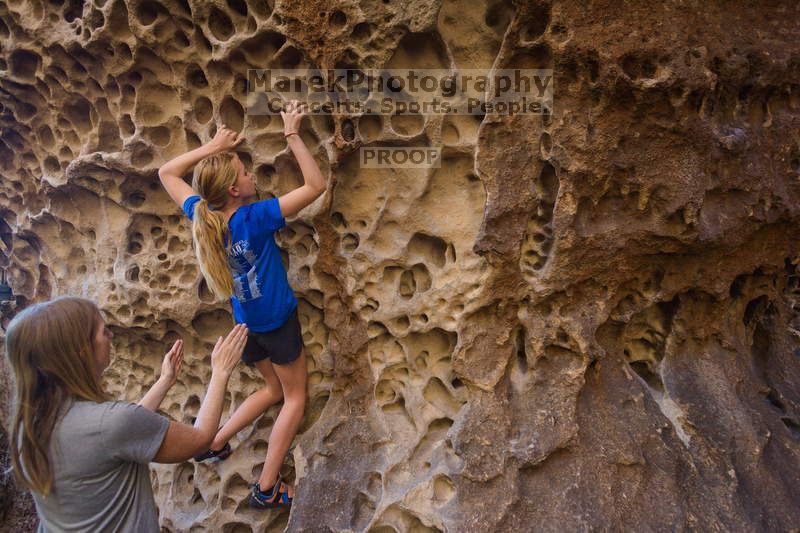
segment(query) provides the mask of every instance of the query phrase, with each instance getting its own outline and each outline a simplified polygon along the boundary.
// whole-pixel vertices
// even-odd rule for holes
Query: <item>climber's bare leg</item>
[[[302,349],[299,357],[294,361],[286,365],[271,364],[282,386],[284,402],[271,431],[266,459],[259,480],[259,484],[262,490],[269,490],[276,482],[286,454],[296,434],[303,417],[306,400],[307,371],[305,349]]]
[[[243,428],[250,425],[270,407],[283,398],[283,390],[280,382],[269,359],[265,359],[253,363],[265,379],[265,386],[248,396],[219,431],[212,442],[211,450],[220,451],[230,439]]]

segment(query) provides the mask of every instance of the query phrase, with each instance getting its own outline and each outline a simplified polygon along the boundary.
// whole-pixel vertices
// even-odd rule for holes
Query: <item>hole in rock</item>
[[[126,279],[130,282],[137,282],[139,279],[140,270],[138,266],[134,265],[127,270],[125,275]]]
[[[145,26],[152,24],[158,18],[159,12],[164,9],[157,3],[152,1],[147,1],[140,3],[135,12],[136,16],[141,23]]]
[[[795,438],[800,438],[800,423],[793,419],[788,417],[782,417],[781,419],[784,424],[791,433]]]
[[[634,361],[630,363],[631,368],[653,389],[664,392],[663,384],[659,375],[655,372],[652,369],[649,362],[645,361]]]
[[[146,196],[144,192],[137,190],[128,194],[126,198],[126,203],[134,208],[139,207],[144,204],[146,200]]]
[[[383,123],[381,115],[362,115],[358,121],[358,128],[360,135],[364,141],[368,142],[379,138],[383,129]]]
[[[778,393],[774,389],[770,389],[766,396],[767,401],[775,408],[781,411],[785,411],[785,406]]]
[[[288,46],[282,50],[279,60],[279,66],[284,69],[290,69],[299,68],[300,65],[303,59],[303,55],[296,47]]]
[[[83,0],[70,0],[64,12],[64,18],[68,23],[73,21],[78,18],[83,14]]]
[[[343,139],[347,142],[352,142],[355,138],[355,131],[352,120],[347,119],[342,122],[342,135]]]
[[[203,124],[208,123],[211,119],[213,115],[213,108],[211,100],[204,96],[195,99],[194,108],[195,117],[198,123]]]
[[[286,40],[285,36],[276,32],[266,32],[253,37],[243,42],[241,48],[249,60],[253,63],[256,68],[266,68],[270,59],[272,59],[275,54],[284,44]]]
[[[484,20],[485,24],[494,30],[498,35],[503,35],[514,15],[514,9],[510,2],[506,0],[495,2],[488,7]]]
[[[120,120],[120,127],[121,131],[124,135],[129,137],[135,133],[135,126],[130,115],[128,114],[123,114]]]
[[[391,116],[390,122],[393,130],[399,135],[408,136],[418,135],[422,130],[424,126],[424,119],[422,115],[417,113],[398,113]]]
[[[198,65],[191,65],[187,70],[187,80],[190,85],[196,88],[204,88],[208,86],[208,82],[204,72]]]
[[[237,132],[242,131],[244,122],[244,110],[240,103],[230,96],[226,96],[223,100],[220,106],[220,116],[222,123],[226,125],[231,129]]]
[[[446,259],[447,243],[441,238],[420,233],[415,233],[409,241],[407,247],[409,254],[429,261],[438,267],[444,266]]]
[[[234,34],[234,26],[229,16],[218,8],[213,7],[208,21],[208,25],[211,32],[219,41],[226,41]]]
[[[170,131],[167,127],[163,126],[157,126],[159,127],[150,128],[146,129],[144,133],[155,145],[160,146],[165,146],[169,145],[171,139],[171,135]]]
[[[59,162],[57,158],[53,156],[47,156],[44,161],[44,167],[46,172],[50,174],[55,174],[60,172],[61,168]]]
[[[521,372],[524,373],[528,371],[528,362],[526,350],[525,327],[521,327],[517,329],[516,338],[516,353],[518,365]]]
[[[366,41],[371,35],[373,31],[373,27],[370,23],[366,22],[361,22],[356,25],[353,30],[351,35],[355,40],[362,41]]]
[[[331,28],[336,29],[340,29],[346,25],[347,21],[347,17],[345,13],[339,10],[332,12],[329,20]]]
[[[11,72],[14,76],[26,81],[33,81],[37,71],[41,62],[41,57],[34,52],[22,49],[18,49],[11,52],[9,59],[9,64]]]
[[[242,0],[228,0],[228,6],[234,11],[240,15],[246,17],[248,13],[248,8],[246,3]],[[267,1],[263,0],[265,2]]]
[[[359,245],[359,235],[354,233],[347,233],[342,239],[342,247],[343,251],[348,252],[353,252]]]

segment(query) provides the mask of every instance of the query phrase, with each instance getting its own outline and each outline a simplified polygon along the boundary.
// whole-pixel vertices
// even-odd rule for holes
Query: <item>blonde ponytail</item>
[[[218,299],[227,299],[233,295],[233,281],[228,261],[227,245],[228,235],[227,222],[219,209],[223,208],[228,198],[228,188],[236,183],[238,171],[234,164],[235,154],[228,152],[207,157],[196,166],[193,182],[193,188],[202,198],[195,206],[192,228],[194,246],[200,269],[210,290]]]
[[[232,278],[227,261],[226,239],[227,233],[226,223],[220,212],[210,210],[208,202],[202,198],[195,207],[192,229],[195,251],[201,271],[210,290],[220,299],[228,298],[232,295],[233,289]]]

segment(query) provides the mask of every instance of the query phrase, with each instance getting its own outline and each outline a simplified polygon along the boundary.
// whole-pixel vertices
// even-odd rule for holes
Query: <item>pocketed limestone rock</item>
[[[800,277],[796,271],[800,226],[800,13],[795,3],[625,2],[466,0],[358,1],[10,0],[0,5],[0,260],[8,274],[18,307],[62,294],[81,294],[99,302],[115,335],[114,362],[106,377],[110,393],[133,401],[156,378],[161,356],[176,337],[187,341],[183,373],[161,408],[171,418],[188,422],[196,415],[210,374],[208,355],[214,340],[232,324],[229,306],[214,300],[196,265],[188,222],[158,184],[157,168],[168,159],[208,141],[222,122],[247,134],[240,156],[254,171],[260,194],[278,196],[301,184],[301,173],[283,138],[280,117],[247,113],[248,68],[324,68],[553,69],[555,109],[544,115],[332,115],[306,118],[301,134],[328,178],[328,191],[276,235],[299,306],[309,368],[308,408],[285,469],[298,491],[292,514],[248,509],[248,486],[260,473],[278,405],[232,439],[234,454],[221,464],[154,465],[153,479],[162,527],[168,531],[375,531],[791,530],[800,524]],[[432,169],[369,169],[359,165],[358,147],[385,145],[442,147],[441,167]],[[242,364],[230,382],[224,417],[261,385],[260,375]]]

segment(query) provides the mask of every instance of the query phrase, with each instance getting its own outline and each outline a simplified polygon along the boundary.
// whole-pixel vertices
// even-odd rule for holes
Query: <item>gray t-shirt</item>
[[[54,477],[51,493],[46,497],[33,491],[35,503],[40,520],[39,532],[159,532],[157,512],[153,496],[148,465],[158,451],[169,425],[169,420],[141,406],[125,402],[103,402],[75,401],[55,425],[51,439],[49,456]]]

